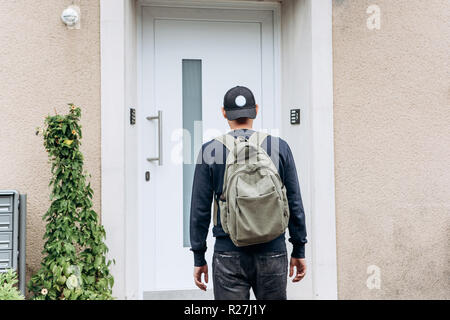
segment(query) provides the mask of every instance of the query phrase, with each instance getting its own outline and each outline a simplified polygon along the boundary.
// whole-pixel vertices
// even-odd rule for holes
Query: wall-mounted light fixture
[[[80,10],[79,6],[71,5],[64,9],[61,15],[61,18],[63,22],[68,28],[73,29],[79,29],[80,27]]]

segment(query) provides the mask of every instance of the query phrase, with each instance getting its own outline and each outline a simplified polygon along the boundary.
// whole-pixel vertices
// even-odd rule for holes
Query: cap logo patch
[[[246,105],[246,98],[244,96],[240,95],[238,96],[237,96],[235,100],[235,104],[239,107],[242,107]]]

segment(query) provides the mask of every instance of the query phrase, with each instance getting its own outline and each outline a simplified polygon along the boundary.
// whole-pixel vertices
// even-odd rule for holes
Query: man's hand
[[[298,258],[291,257],[290,262],[290,266],[289,277],[292,277],[294,273],[294,267],[296,267],[296,274],[292,282],[298,282],[303,279],[306,274],[306,269],[307,269],[306,265],[306,261],[303,257],[302,259]]]
[[[205,265],[204,265],[200,267],[194,267],[194,272],[193,277],[194,275],[194,281],[197,287],[204,291],[206,291],[206,285],[202,282],[201,277],[203,273],[204,275],[204,279],[207,284],[208,282],[208,267],[206,263]]]

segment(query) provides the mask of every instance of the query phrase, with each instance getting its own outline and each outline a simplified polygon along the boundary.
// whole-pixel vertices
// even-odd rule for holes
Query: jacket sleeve
[[[206,264],[205,255],[207,247],[206,240],[211,219],[211,208],[213,197],[213,189],[209,165],[203,161],[201,152],[197,161],[195,168],[192,191],[190,214],[190,235],[191,249],[194,254],[194,266],[202,266]]]
[[[307,235],[306,231],[305,216],[297,173],[297,172],[293,156],[290,148],[287,144],[287,153],[285,163],[285,167],[284,182],[286,189],[290,213],[289,223],[288,226],[290,237],[289,241],[293,244],[293,250],[291,256],[295,258],[305,258],[305,245],[307,241],[306,237]]]

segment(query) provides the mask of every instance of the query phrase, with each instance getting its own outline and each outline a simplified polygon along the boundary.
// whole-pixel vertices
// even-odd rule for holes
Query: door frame
[[[276,2],[207,0],[100,0],[101,83],[101,202],[102,222],[105,227],[110,257],[115,259],[116,264],[112,266],[112,273],[115,277],[114,296],[120,299],[142,299],[142,292],[139,281],[140,267],[139,253],[141,249],[139,230],[139,191],[137,187],[143,176],[137,164],[136,157],[141,157],[138,147],[135,143],[139,130],[137,120],[136,125],[130,125],[130,108],[136,108],[139,104],[140,83],[138,69],[138,53],[141,40],[138,28],[140,21],[139,6],[144,5],[156,5],[186,7],[217,8],[235,8],[253,10],[270,10],[274,12],[275,47],[280,48],[280,27],[281,15],[280,4]],[[313,238],[311,242],[312,247],[313,293],[315,298],[324,299],[337,299],[336,235],[335,222],[333,123],[332,43],[332,0],[301,0],[308,3],[307,7],[309,17],[311,46],[300,46],[305,50],[311,50],[311,73],[306,80],[310,87],[310,105],[311,121],[309,133],[311,138],[310,158],[311,168],[310,182],[311,194],[311,210],[310,214]],[[279,102],[281,90],[276,90],[276,98]],[[280,83],[280,73],[278,68],[276,83]],[[278,61],[280,56],[279,51],[274,53]],[[137,117],[144,116],[137,113]]]
[[[150,132],[155,129],[145,118],[146,114],[151,115],[157,114],[158,110],[164,106],[155,106],[153,100],[157,91],[155,85],[159,81],[155,77],[156,60],[158,48],[155,42],[157,38],[157,22],[164,21],[184,21],[242,23],[250,23],[256,27],[259,34],[261,61],[256,66],[261,69],[261,81],[255,83],[255,94],[261,91],[259,104],[263,106],[258,115],[262,128],[273,134],[279,134],[276,130],[280,128],[279,117],[281,106],[281,102],[275,94],[280,92],[279,72],[280,68],[279,44],[280,28],[278,21],[274,21],[274,13],[273,9],[253,10],[240,10],[219,8],[183,6],[168,6],[165,1],[163,6],[158,2],[147,2],[137,7],[138,25],[138,36],[142,43],[138,43],[137,70],[137,75],[143,86],[139,91],[137,109],[141,116],[137,119],[141,131],[138,135],[138,146],[149,153],[156,154],[157,150],[148,151],[147,147],[149,143]],[[158,233],[160,226],[156,225],[156,221],[161,221],[157,212],[165,211],[166,206],[158,206],[156,194],[159,187],[167,179],[159,173],[161,169],[165,172],[166,168],[158,169],[157,163],[149,164],[145,159],[148,154],[139,158],[140,172],[150,171],[152,177],[149,182],[140,179],[138,193],[141,218],[142,251],[141,256],[141,271],[144,296],[153,298],[159,294],[166,295],[170,289],[149,289],[158,283],[159,275],[154,272],[162,267],[157,267],[160,256],[158,252],[159,237],[153,233]],[[190,271],[192,255],[188,248],[183,248],[180,253],[180,261],[184,267],[182,273],[190,275]],[[196,294],[195,286],[191,278],[183,277],[184,285],[192,285],[191,289],[178,288],[174,292],[178,294],[187,290],[195,290],[192,294]],[[221,126],[226,126],[226,122],[218,118],[217,109],[214,113],[215,121],[219,121]],[[170,133],[164,131],[163,136],[169,146]],[[213,127],[209,127],[207,122],[203,122],[203,129],[219,129]],[[204,59],[201,45],[199,53],[195,58]],[[163,120],[165,130],[172,125]],[[166,150],[164,158],[168,159],[171,152]],[[208,243],[213,240],[211,231],[208,236]],[[208,261],[213,253],[207,251]],[[205,108],[202,115],[207,118]],[[208,298],[199,291],[203,299]],[[164,267],[169,262],[165,258]],[[175,190],[173,196],[178,196]],[[202,61],[207,64],[208,59]],[[167,115],[167,110],[162,112]],[[175,224],[177,231],[179,226]],[[275,132],[270,131],[274,128]]]

